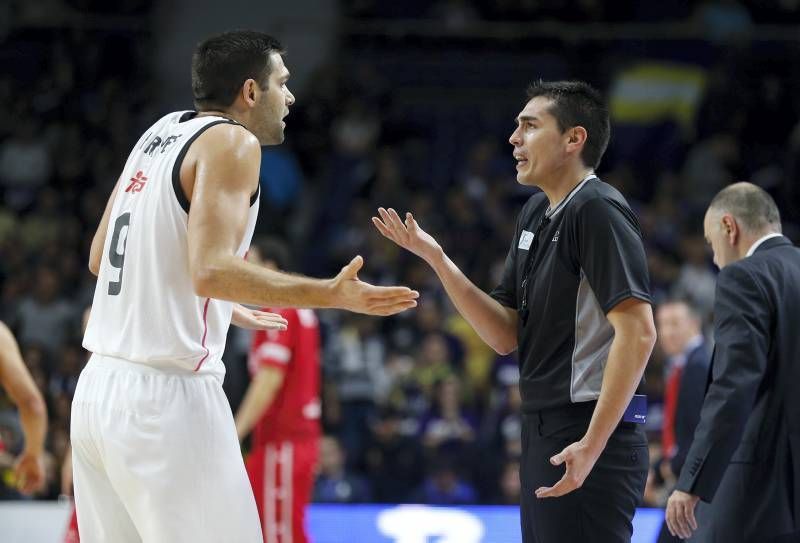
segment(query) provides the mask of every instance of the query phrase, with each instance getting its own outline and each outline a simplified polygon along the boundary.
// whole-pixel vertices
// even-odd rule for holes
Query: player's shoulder
[[[0,321],[0,347],[6,348],[15,342],[14,336],[8,326],[2,321]]]
[[[199,136],[197,143],[204,147],[228,154],[232,152],[237,155],[260,154],[261,150],[260,144],[255,135],[242,125],[234,122],[223,122],[213,123]]]

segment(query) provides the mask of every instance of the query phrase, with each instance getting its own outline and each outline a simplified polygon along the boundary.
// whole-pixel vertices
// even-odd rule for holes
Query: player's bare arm
[[[561,496],[581,487],[605,447],[610,436],[619,423],[641,379],[656,340],[656,333],[651,304],[634,298],[628,298],[615,306],[607,315],[615,333],[609,352],[600,393],[590,424],[584,437],[578,442],[571,444],[550,460],[555,465],[566,464],[565,476],[552,487],[536,489],[536,495],[541,498]]]
[[[16,341],[5,324],[0,323],[0,383],[12,401],[18,407],[25,440],[24,449],[15,462],[15,473],[18,489],[25,494],[30,494],[39,490],[44,486],[45,478],[43,458],[44,444],[47,427],[47,415],[44,401],[23,361]]]
[[[285,372],[275,367],[262,367],[253,377],[244,396],[242,403],[235,416],[235,423],[238,437],[241,440],[248,435],[260,418],[269,408],[284,380]]]
[[[121,182],[121,177],[115,185],[110,195],[100,222],[91,242],[89,262],[89,268],[93,275],[97,276],[99,272],[105,241],[107,231],[115,196]]]
[[[209,129],[192,145],[181,168],[181,183],[191,203],[188,225],[189,262],[192,281],[198,295],[260,306],[279,306],[337,308],[375,315],[390,315],[416,306],[417,292],[405,287],[379,287],[360,281],[356,275],[363,264],[361,257],[355,257],[334,279],[320,280],[268,270],[247,262],[235,254],[244,233],[251,196],[257,188],[260,159],[260,147],[256,138],[241,126],[222,124]]]
[[[373,217],[372,221],[380,233],[400,246],[420,257],[433,268],[458,311],[463,315],[483,340],[498,353],[507,354],[517,349],[517,312],[499,303],[471,282],[447,255],[435,239],[420,227],[411,213],[407,213],[404,222],[394,209],[378,208],[380,217]]]

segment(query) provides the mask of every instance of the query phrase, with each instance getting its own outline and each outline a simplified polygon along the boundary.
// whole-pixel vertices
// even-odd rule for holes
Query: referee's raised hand
[[[555,466],[566,464],[566,470],[562,478],[552,487],[540,487],[535,492],[537,498],[547,498],[563,496],[582,486],[602,452],[602,448],[594,448],[581,441],[573,443],[551,458],[550,462]]]
[[[403,248],[413,253],[429,263],[434,256],[441,251],[441,247],[431,235],[421,229],[411,213],[407,211],[404,222],[393,208],[386,209],[381,206],[378,210],[380,217],[372,217],[372,222],[381,234]]]

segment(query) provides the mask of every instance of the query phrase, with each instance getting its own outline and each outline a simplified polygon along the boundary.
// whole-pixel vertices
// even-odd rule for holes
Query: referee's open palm
[[[540,487],[535,492],[537,498],[559,497],[569,493],[581,487],[591,471],[598,458],[599,454],[582,442],[578,441],[568,446],[550,459],[551,464],[557,466],[565,463],[566,470],[562,478],[552,487]]]
[[[410,212],[405,213],[407,214],[404,222],[393,208],[386,209],[381,207],[378,211],[380,218],[372,216],[372,221],[380,233],[400,246],[427,261],[439,251],[439,246],[435,239],[426,232],[420,228]]]

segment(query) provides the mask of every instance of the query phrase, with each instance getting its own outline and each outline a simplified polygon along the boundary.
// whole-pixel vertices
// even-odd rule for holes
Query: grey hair
[[[763,189],[751,183],[745,182],[739,182],[728,186],[722,190],[714,197],[709,206],[709,211],[728,213],[733,216],[745,231],[751,233],[782,232],[780,214],[774,199]]]

